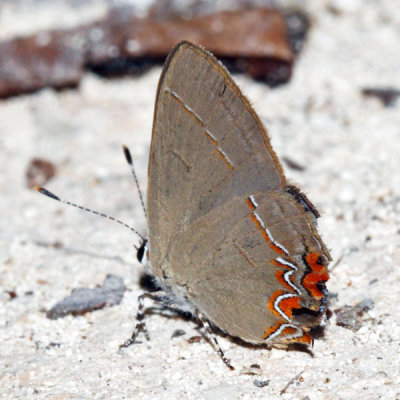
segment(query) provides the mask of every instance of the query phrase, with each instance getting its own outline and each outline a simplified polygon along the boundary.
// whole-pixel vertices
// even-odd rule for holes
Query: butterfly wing
[[[183,266],[173,271],[172,279],[185,288],[188,296],[209,320],[217,322],[217,326],[232,335],[253,343],[310,342],[309,328],[319,324],[324,308],[325,296],[323,283],[328,277],[325,267],[328,263],[329,257],[309,215],[305,215],[301,205],[287,193],[277,191],[255,192],[251,196],[235,198],[192,223],[185,232],[179,236],[170,249],[170,264]]]
[[[302,341],[310,343],[306,330],[320,318],[324,302],[323,283],[327,278],[325,267],[329,256],[312,222],[311,213],[287,191],[282,170],[259,118],[221,64],[209,52],[183,41],[171,53],[163,70],[158,89],[149,164],[149,182],[147,198],[150,260],[154,274],[174,287],[179,288],[208,319],[227,332],[253,343]],[[307,264],[304,258],[309,254],[316,254]]]
[[[147,199],[149,238],[151,250],[151,260],[155,273],[163,265],[175,236],[183,230],[193,221],[236,196],[243,195],[256,190],[283,190],[285,182],[280,165],[270,145],[269,140],[261,123],[249,103],[242,95],[224,67],[208,52],[187,42],[181,42],[171,53],[165,64],[159,83],[156,101],[149,165],[149,178]]]

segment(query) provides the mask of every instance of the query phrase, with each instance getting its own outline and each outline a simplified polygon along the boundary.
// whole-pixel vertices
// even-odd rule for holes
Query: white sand
[[[25,168],[32,157],[42,157],[56,163],[59,172],[47,187],[67,198],[117,216],[145,233],[145,223],[129,172],[122,155],[121,144],[131,146],[142,187],[146,186],[147,155],[150,141],[154,98],[160,67],[139,78],[126,78],[109,81],[87,73],[79,89],[59,93],[49,90],[0,102],[0,302],[0,399],[72,399],[349,399],[400,399],[400,285],[400,100],[394,108],[384,108],[378,100],[362,98],[360,88],[367,85],[400,86],[400,8],[396,0],[372,1],[313,1],[306,2],[313,19],[313,27],[290,84],[273,91],[240,75],[237,80],[266,123],[275,149],[279,156],[287,156],[306,166],[306,172],[287,170],[287,175],[301,186],[322,211],[320,230],[335,259],[344,256],[333,272],[327,288],[339,296],[331,308],[353,305],[369,296],[376,306],[365,315],[362,327],[357,333],[337,326],[333,317],[325,331],[325,338],[317,340],[311,353],[245,348],[220,337],[221,345],[237,370],[230,372],[207,342],[189,344],[186,339],[198,333],[192,323],[155,316],[146,319],[152,342],[139,344],[119,355],[116,348],[131,334],[137,306],[139,266],[134,251],[135,238],[117,225],[77,212],[45,198],[25,187]],[[92,287],[102,283],[107,273],[122,275],[128,288],[121,305],[84,315],[52,321],[43,312],[76,287]],[[4,38],[22,21],[9,11],[7,22],[0,30]],[[258,377],[245,373],[253,362],[262,366]],[[270,381],[268,386],[260,389],[253,384],[254,379]],[[31,20],[45,19],[39,8],[30,15]],[[170,339],[175,329],[184,329],[187,335]],[[56,241],[63,242],[63,249],[42,246]],[[300,377],[280,395],[287,382],[300,373]],[[337,17],[327,10],[331,4],[342,13]],[[18,297],[10,301],[6,290],[15,290]]]

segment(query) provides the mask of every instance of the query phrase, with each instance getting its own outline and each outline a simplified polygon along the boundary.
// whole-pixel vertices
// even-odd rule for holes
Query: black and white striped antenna
[[[34,190],[54,200],[58,201],[67,205],[93,214],[115,222],[123,226],[128,229],[135,234],[141,239],[142,243],[146,243],[146,238],[141,234],[137,230],[126,223],[116,218],[106,214],[77,204],[68,200],[64,200],[47,189],[43,187],[38,186],[34,186]],[[133,160],[130,152],[127,146],[123,146],[123,150],[125,155],[126,160],[130,167],[137,188],[141,203],[145,216],[147,216],[142,193],[139,185],[136,173],[134,169]]]
[[[110,220],[115,222],[123,226],[128,229],[139,237],[142,241],[146,241],[143,235],[142,235],[135,229],[124,222],[118,219],[106,214],[97,211],[77,204],[67,200],[64,200],[48,190],[42,187],[38,186],[34,186],[34,190],[35,190],[48,197],[52,199],[60,202],[65,204],[79,209],[93,214]]]
[[[134,168],[133,159],[130,152],[129,148],[127,146],[123,145],[123,149],[126,160],[130,167],[132,175],[134,179],[135,183],[137,189],[144,214],[147,219],[147,215],[145,205],[143,198],[142,192],[140,188],[137,176]]]

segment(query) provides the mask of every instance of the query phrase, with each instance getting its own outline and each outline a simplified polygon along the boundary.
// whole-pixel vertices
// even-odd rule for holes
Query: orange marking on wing
[[[269,310],[280,317],[281,317],[279,313],[278,314],[274,307],[274,303],[277,297],[286,292],[282,290],[281,291],[277,291],[272,294],[268,302],[268,306]]]
[[[283,268],[287,270],[288,270],[292,269],[287,265],[283,264],[278,261],[274,259],[275,260],[271,260],[270,263],[277,267]]]
[[[251,261],[247,254],[235,243],[233,242],[234,247],[238,249],[239,252],[253,268],[256,268],[255,264]]]
[[[285,340],[286,343],[302,343],[310,345],[311,344],[313,340],[311,335],[307,333],[304,333],[301,337],[297,337]],[[286,335],[290,336],[298,331],[293,328],[289,327],[287,327],[282,331],[281,336]]]
[[[297,333],[297,329],[289,326],[286,326],[279,335],[281,338],[280,342],[287,343],[302,343],[310,345],[312,342],[312,338],[310,334],[306,333],[299,337],[291,338],[285,338],[285,336],[290,336]],[[271,327],[266,330],[263,337],[265,340],[267,339],[272,335],[279,330],[283,323],[277,323],[277,324]]]
[[[265,229],[264,229],[259,221],[253,212],[250,216],[253,221],[262,232],[263,237],[266,242],[268,242],[272,250],[281,255],[286,254],[283,250],[274,243],[272,242]],[[249,198],[246,200],[250,209],[253,210],[256,208],[253,204]]]
[[[300,309],[301,307],[300,302],[300,298],[296,296],[284,299],[280,302],[280,309],[290,318],[294,317],[292,313],[293,309]]]
[[[225,163],[229,169],[233,170],[233,167],[226,158],[224,154],[223,154],[219,148],[216,149],[216,150],[218,154],[222,159]]]
[[[251,201],[250,198],[246,198],[248,199],[246,201],[248,206],[251,210],[255,210],[255,207]]]
[[[259,229],[263,231],[264,235],[266,235],[266,233],[262,227],[260,223],[257,219],[255,215],[252,213],[250,216],[253,221],[257,226]],[[267,235],[268,241],[269,239]]]
[[[264,334],[263,338],[266,339],[278,330],[282,324],[283,323],[278,323],[273,326],[268,328],[264,333]]]
[[[290,290],[292,292],[294,292],[294,289],[288,284],[284,278],[284,275],[286,271],[281,270],[277,270],[279,271],[276,271],[275,276],[278,281],[279,282],[284,286]],[[293,283],[292,279],[291,282]]]
[[[278,267],[283,268],[288,270],[292,270],[294,269],[289,266],[280,262],[276,259],[270,261],[272,264]],[[296,263],[289,257],[289,262],[291,263],[296,267],[297,267]]]
[[[329,278],[329,274],[327,272],[325,273],[316,273],[312,272],[312,273],[307,274],[304,278],[302,282],[303,286],[315,299],[319,300],[323,297],[323,293],[318,287],[318,283],[322,282],[326,282]]]
[[[273,250],[279,254],[285,254],[285,253],[282,249],[277,246],[272,242],[269,243],[271,244],[269,244],[272,250]],[[269,237],[268,240],[269,242]]]
[[[279,309],[290,319],[294,316],[292,312],[294,308],[298,309],[301,308],[300,302],[300,298],[297,296],[292,296],[294,297],[285,298],[280,301],[279,305]],[[275,309],[275,302],[278,297],[287,293],[286,291],[280,290],[274,292],[270,298],[268,303],[268,307],[274,314],[280,318],[283,316]]]
[[[265,241],[271,243],[269,244],[273,244],[270,242],[270,239],[266,232],[265,231],[261,226],[260,224],[259,226],[262,230],[262,234]]]
[[[197,124],[202,127],[204,126],[203,122],[198,118],[196,114],[195,114],[191,111],[185,107],[184,108],[184,109],[188,114],[192,116]],[[182,104],[184,105],[183,102]]]
[[[211,136],[206,132],[208,131],[205,131],[203,132],[206,137],[216,146],[218,146],[218,142]]]
[[[321,282],[325,282],[329,280],[329,274],[325,266],[321,262],[320,253],[316,252],[308,253],[305,258],[308,265],[311,268],[312,272],[309,272],[303,279],[302,283],[304,287],[314,298],[318,300],[323,297],[323,292],[319,289],[318,284]]]
[[[326,268],[320,261],[320,253],[316,252],[311,252],[313,253],[309,253],[306,255],[306,259],[307,263],[314,272],[326,272]]]
[[[233,165],[231,161],[229,158],[223,151],[219,146],[218,141],[213,137],[211,133],[210,133],[206,130],[203,131],[203,132],[206,137],[211,141],[216,148],[215,149],[215,150],[222,159],[229,169],[233,170]]]
[[[179,104],[184,108],[185,112],[186,112],[193,117],[195,121],[199,126],[204,127],[204,124],[194,112],[187,108],[187,106],[181,98],[177,97],[177,95],[172,93],[171,91],[168,91],[169,95]]]

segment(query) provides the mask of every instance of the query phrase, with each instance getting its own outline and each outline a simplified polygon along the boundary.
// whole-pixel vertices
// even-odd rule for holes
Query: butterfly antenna
[[[34,189],[44,195],[52,199],[68,205],[79,209],[93,214],[110,220],[116,222],[121,225],[128,229],[139,237],[143,242],[146,239],[135,229],[124,222],[120,220],[108,215],[91,209],[86,207],[81,206],[72,202],[62,199],[51,192],[44,188],[39,186],[35,186]]]
[[[140,200],[145,217],[147,218],[147,214],[143,198],[143,195],[139,185],[138,179],[135,171],[133,161],[130,150],[127,146],[123,145],[123,149],[126,160],[130,167],[137,189],[140,199]]]

